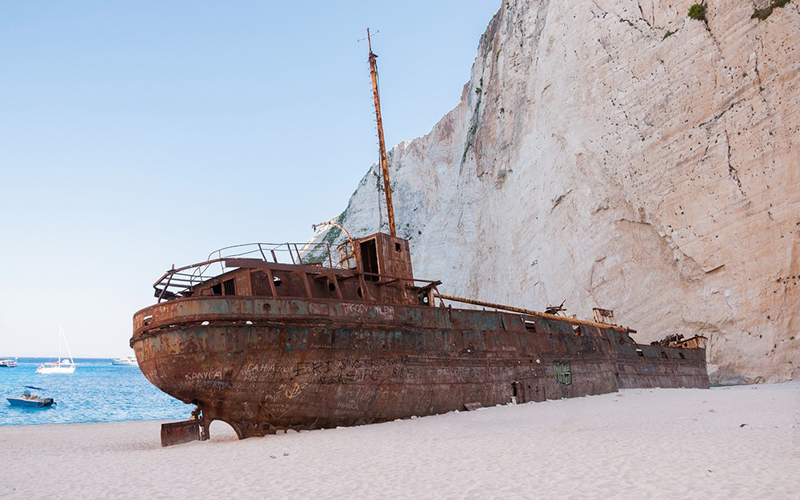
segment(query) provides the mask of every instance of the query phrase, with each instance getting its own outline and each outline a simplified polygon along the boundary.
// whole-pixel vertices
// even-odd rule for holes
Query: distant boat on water
[[[47,362],[39,366],[36,371],[37,374],[72,374],[75,370],[75,366],[73,358],[64,334],[63,329],[59,326],[59,331],[58,360],[53,362]],[[62,340],[66,348],[70,359],[62,358]]]
[[[9,358],[4,358],[6,359],[0,359],[0,368],[13,368],[17,366],[17,358],[13,359]]]
[[[126,357],[118,358],[111,359],[112,365],[119,366],[138,366],[137,358],[133,355],[131,355]]]
[[[20,397],[8,397],[6,398],[11,406],[40,408],[52,406],[56,402],[51,398],[44,398],[39,396],[38,391],[44,391],[44,389],[33,386],[24,386],[25,389]],[[38,392],[30,392],[32,391],[36,391]]]

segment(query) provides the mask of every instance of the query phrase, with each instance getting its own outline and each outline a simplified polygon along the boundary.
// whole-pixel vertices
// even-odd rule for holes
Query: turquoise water
[[[0,368],[0,426],[11,425],[52,424],[161,419],[187,419],[194,406],[185,404],[160,391],[145,378],[138,367],[114,366],[109,359],[75,359],[76,369],[72,375],[41,375],[34,372],[42,362],[53,360],[49,358],[19,358],[17,368]],[[5,398],[9,396],[18,396],[22,393],[24,384],[44,388],[39,395],[52,398],[57,404],[50,408],[22,408],[10,406]]]

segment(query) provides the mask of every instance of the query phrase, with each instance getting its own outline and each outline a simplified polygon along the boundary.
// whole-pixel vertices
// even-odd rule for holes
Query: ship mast
[[[387,211],[390,234],[396,236],[393,207],[386,150],[385,145],[380,106],[380,101],[378,87],[377,62],[376,63],[377,56],[373,52],[371,46],[371,37],[369,28],[367,28],[367,38],[369,49],[369,59],[374,99],[378,134],[379,141],[380,157],[383,175],[384,187],[386,195]]]

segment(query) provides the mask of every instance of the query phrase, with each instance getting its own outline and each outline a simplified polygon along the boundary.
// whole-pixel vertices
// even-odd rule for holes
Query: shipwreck
[[[197,407],[191,420],[162,427],[162,444],[207,437],[210,423],[218,419],[230,424],[240,439],[283,431],[350,426],[514,402],[519,403],[609,393],[622,388],[661,387],[708,388],[704,337],[685,339],[676,336],[655,345],[640,345],[631,338],[633,330],[614,324],[613,312],[596,308],[592,321],[563,316],[558,307],[542,312],[446,295],[439,292],[440,281],[415,278],[408,240],[396,236],[376,77],[376,57],[370,45],[369,53],[390,232],[353,238],[341,227],[348,239],[336,248],[328,244],[252,244],[221,249],[202,262],[169,270],[153,284],[158,303],[134,313],[131,343],[141,369],[150,382],[173,397]]]

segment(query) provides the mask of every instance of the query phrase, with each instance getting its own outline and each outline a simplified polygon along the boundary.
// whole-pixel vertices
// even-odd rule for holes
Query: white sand
[[[212,426],[213,441],[160,448],[158,421],[0,428],[0,498],[261,498],[605,498],[800,499],[800,381],[787,384],[691,390],[685,389],[626,390],[617,394],[494,408],[366,426],[286,434],[236,441],[229,427],[217,421]]]

